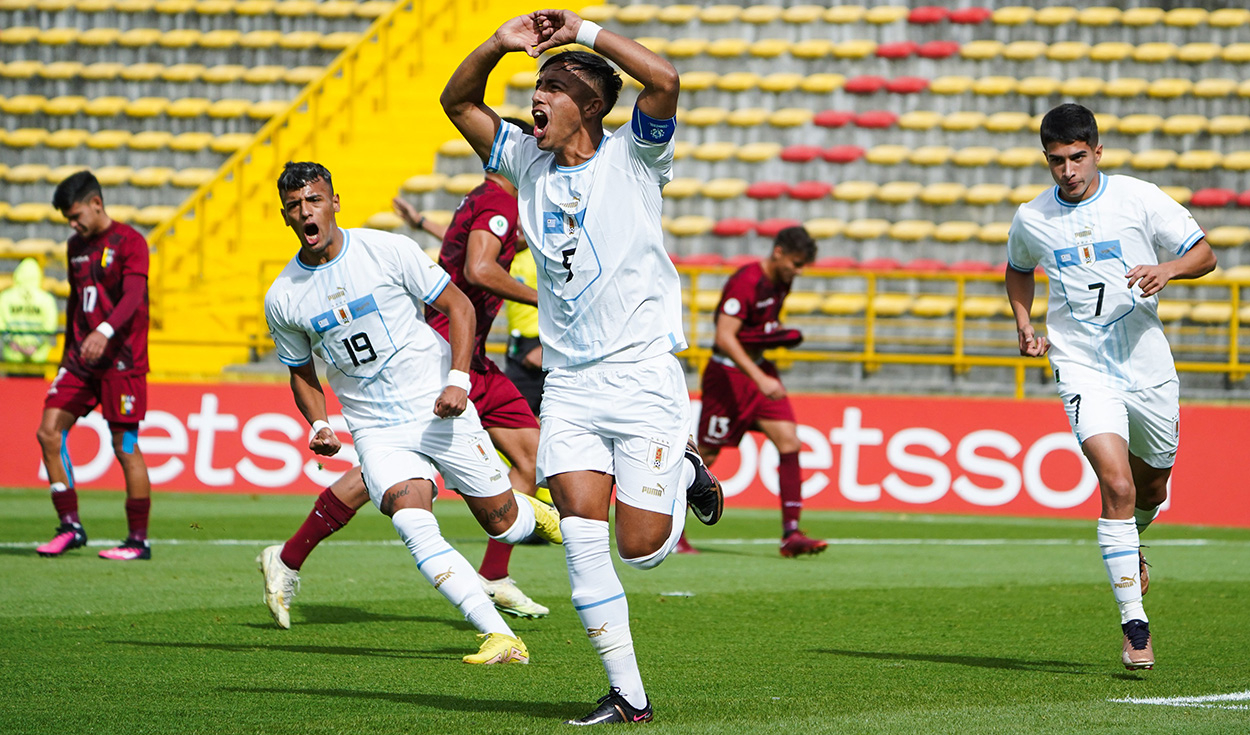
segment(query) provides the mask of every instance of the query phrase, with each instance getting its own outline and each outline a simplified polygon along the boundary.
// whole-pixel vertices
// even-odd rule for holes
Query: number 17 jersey
[[[1158,296],[1142,297],[1140,287],[1128,288],[1127,272],[1137,265],[1157,265],[1159,249],[1181,256],[1204,236],[1191,214],[1155,185],[1129,176],[1099,174],[1099,188],[1093,197],[1074,204],[1060,198],[1056,186],[1019,208],[1011,226],[1008,241],[1008,267],[1026,273],[1041,265],[1050,281],[1046,331],[1051,344],[1050,359],[1059,383],[1090,384],[1130,391],[1152,388],[1176,378],[1173,359],[1157,313]]]
[[[449,344],[424,321],[422,303],[433,304],[450,281],[450,277],[409,238],[371,229],[344,229],[341,252],[332,261],[312,268],[293,257],[269,289],[265,302],[266,318],[281,361],[288,366],[308,365],[314,352],[326,362],[328,382],[339,399],[350,431],[432,420],[434,403],[443,388],[450,365]]]

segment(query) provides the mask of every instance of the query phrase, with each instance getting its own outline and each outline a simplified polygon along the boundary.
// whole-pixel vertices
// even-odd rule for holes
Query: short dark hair
[[[323,179],[332,194],[333,186],[330,172],[323,165],[313,162],[288,162],[284,164],[283,170],[277,181],[277,185],[280,196],[286,192],[303,188],[307,184]]]
[[[100,197],[103,202],[101,187],[96,177],[88,170],[83,170],[69,176],[59,183],[54,192],[52,204],[56,209],[63,212],[72,207],[75,203],[87,201],[93,197]]]
[[[527,135],[533,135],[533,124],[519,118],[511,117],[505,117],[501,119],[520,128],[523,133]]]
[[[1065,103],[1049,111],[1043,118],[1040,128],[1040,135],[1043,148],[1048,148],[1051,143],[1057,142],[1065,144],[1084,141],[1092,150],[1098,146],[1099,136],[1095,115],[1087,108],[1075,103]]]
[[[607,115],[617,102],[623,83],[618,73],[608,62],[598,55],[582,51],[568,51],[550,56],[540,67],[540,74],[548,68],[557,65],[588,79],[601,95],[605,103],[601,118]]]
[[[774,247],[781,249],[784,254],[802,256],[804,264],[809,264],[814,261],[816,253],[816,243],[803,226],[790,226],[779,231],[774,242]]]

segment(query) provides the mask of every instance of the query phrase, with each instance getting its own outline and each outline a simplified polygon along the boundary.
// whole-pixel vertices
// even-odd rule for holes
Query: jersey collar
[[[350,244],[350,231],[339,227],[339,229],[344,238],[343,246],[338,254],[331,261],[315,266],[310,266],[302,262],[299,258],[297,253],[294,259],[299,266],[306,271],[313,272],[326,269],[332,266],[341,260],[346,252]]]
[[[569,173],[581,171],[590,165],[595,159],[601,150],[604,144],[612,134],[605,130],[600,142],[591,158],[579,165],[566,167],[556,164],[557,171],[564,173]]]
[[[1064,200],[1059,194],[1059,187],[1056,185],[1053,190],[1054,199],[1062,206],[1070,208],[1076,208],[1091,204],[1103,195],[1106,190],[1108,181],[1106,175],[1100,171],[1098,182],[1099,188],[1094,197],[1074,203]]]

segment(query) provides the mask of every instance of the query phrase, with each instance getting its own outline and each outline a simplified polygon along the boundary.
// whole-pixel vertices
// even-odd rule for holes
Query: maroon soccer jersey
[[[772,283],[765,275],[759,262],[741,267],[726,281],[716,313],[716,320],[723,314],[743,320],[741,331],[772,332],[780,326],[779,320],[783,303],[790,290],[789,284]]]
[[[80,376],[93,377],[109,374],[143,374],[148,372],[147,339],[149,321],[147,283],[149,260],[148,246],[142,235],[128,225],[115,221],[102,233],[89,239],[74,234],[67,243],[68,272],[71,291],[67,305],[66,337],[62,367]],[[89,365],[80,358],[80,346],[87,336],[106,320],[114,330],[100,361]],[[123,281],[130,275],[143,277],[142,296],[130,316],[113,314],[123,296]]]
[[[464,272],[470,234],[475,230],[488,231],[502,242],[497,263],[507,272],[516,253],[517,200],[497,184],[488,180],[467,194],[457,209],[441,245],[439,265],[450,274],[451,281],[465,293],[475,308],[477,327],[472,365],[473,370],[480,373],[487,370],[485,344],[494,319],[503,302],[502,298],[469,283]],[[446,339],[449,333],[449,322],[446,316],[427,305],[426,314],[427,322]]]

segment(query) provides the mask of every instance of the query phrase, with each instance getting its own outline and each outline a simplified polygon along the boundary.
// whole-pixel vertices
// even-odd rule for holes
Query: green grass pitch
[[[1246,696],[1174,706],[1112,700],[1236,695],[1250,690],[1250,531],[1156,525],[1145,536],[1154,576],[1146,604],[1155,636],[1156,670],[1129,674],[1120,666],[1118,618],[1093,539],[1093,520],[1082,522],[808,512],[804,529],[836,542],[820,557],[786,561],[776,553],[777,512],[731,510],[717,527],[689,526],[700,556],[675,556],[648,573],[617,565],[630,599],[633,634],[657,719],[645,729],[654,733],[1187,733],[1250,733],[1250,700]],[[556,547],[521,547],[513,555],[512,572],[528,593],[553,609],[546,620],[511,621],[532,652],[530,666],[470,667],[459,658],[476,647],[472,629],[421,577],[387,521],[369,507],[305,563],[290,631],[275,629],[261,600],[262,581],[253,560],[262,546],[286,538],[306,516],[312,497],[158,494],[153,506],[153,561],[115,564],[94,558],[102,542],[125,534],[121,493],[83,492],[81,513],[94,545],[57,559],[38,559],[32,547],[48,538],[56,522],[44,490],[0,490],[1,734],[265,733],[545,733],[566,731],[560,720],[584,714],[606,689],[606,678],[571,609],[563,553]],[[485,539],[459,501],[436,503],[444,534],[476,565]]]

